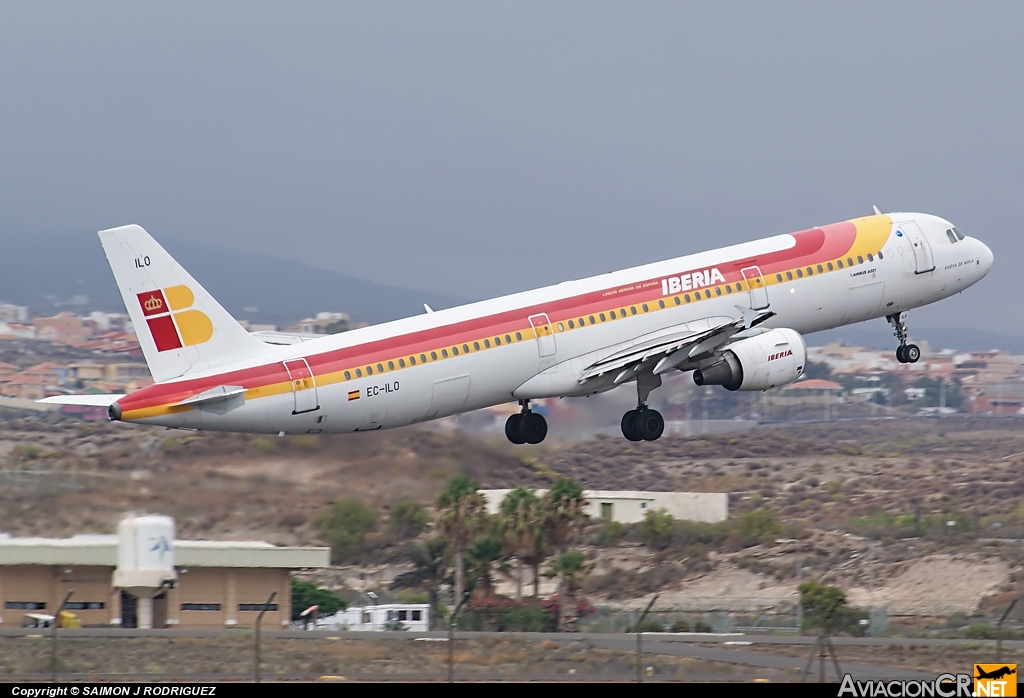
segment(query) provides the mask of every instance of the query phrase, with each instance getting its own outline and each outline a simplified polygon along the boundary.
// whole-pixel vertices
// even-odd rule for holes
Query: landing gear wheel
[[[911,363],[916,363],[920,358],[921,353],[919,347],[913,344],[903,347],[903,355],[906,362]]]
[[[905,355],[905,351],[906,347],[902,345],[897,347],[895,354],[897,359],[901,363],[907,363],[907,359]]]
[[[646,408],[638,411],[634,419],[634,433],[645,441],[655,441],[663,434],[665,426],[664,420],[661,414],[655,410]]]
[[[635,424],[638,414],[638,410],[630,410],[623,415],[620,425],[624,437],[633,442],[641,441],[643,439],[636,433]]]
[[[538,444],[542,442],[546,436],[548,428],[545,419],[542,415],[532,412],[526,412],[521,414],[520,430],[520,436],[526,444]]]
[[[510,416],[507,420],[505,426],[505,435],[511,443],[519,445],[526,443],[521,433],[521,425],[523,417],[522,413],[517,413]]]

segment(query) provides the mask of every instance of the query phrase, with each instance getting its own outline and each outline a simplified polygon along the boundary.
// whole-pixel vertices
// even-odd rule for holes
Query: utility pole
[[[637,642],[636,670],[638,683],[642,682],[642,673],[641,669],[642,661],[642,624],[646,616],[660,595],[656,594],[652,599],[640,617],[635,627]]]
[[[75,591],[71,588],[67,593],[54,615],[51,625],[52,640],[51,645],[51,667],[52,681],[57,682],[57,628],[61,614],[64,610],[70,598]]]
[[[1015,597],[1002,615],[1000,619],[997,623],[997,655],[996,659],[997,663],[1001,663],[1002,645],[1002,632],[1001,628],[1003,623],[1018,601],[1018,597]]]
[[[448,682],[453,684],[454,680],[453,658],[454,634],[454,629],[457,616],[462,607],[469,597],[471,592],[467,590],[463,594],[462,598],[449,616],[448,661]]]
[[[264,614],[268,611],[273,600],[276,597],[277,591],[273,591],[268,598],[258,615],[255,624],[255,683],[261,682],[261,622]]]

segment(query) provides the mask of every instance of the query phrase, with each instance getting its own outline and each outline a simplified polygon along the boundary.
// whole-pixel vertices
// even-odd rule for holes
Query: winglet
[[[877,206],[873,206],[874,214],[877,215],[883,215]]]

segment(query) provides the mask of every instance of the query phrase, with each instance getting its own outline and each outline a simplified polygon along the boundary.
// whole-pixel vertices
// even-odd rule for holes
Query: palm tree
[[[570,478],[564,477],[558,479],[545,494],[543,502],[543,515],[545,536],[554,551],[559,557],[556,561],[556,565],[568,548],[578,537],[580,525],[586,517],[584,510],[585,500],[582,487]],[[553,572],[551,576],[559,576],[559,624],[562,625],[566,610],[574,612],[572,608],[567,609],[565,590],[567,581],[564,575]]]
[[[464,584],[464,553],[477,534],[485,520],[485,501],[483,496],[478,490],[478,484],[461,474],[453,479],[440,494],[437,501],[438,523],[439,529],[446,538],[455,556],[454,599],[462,599]]]
[[[593,568],[593,564],[588,564],[583,553],[576,550],[561,553],[555,560],[551,567],[550,574],[560,576],[559,615],[558,627],[560,632],[576,632],[578,617],[578,603],[576,597],[576,592],[583,580]]]
[[[523,562],[537,558],[534,554],[541,545],[543,534],[541,515],[541,500],[532,489],[521,486],[510,491],[501,502],[500,509],[503,538],[512,554],[516,557],[516,599],[520,600],[522,596]],[[537,561],[537,565],[544,561],[542,557]],[[536,568],[535,571],[535,595],[536,593]]]
[[[437,614],[439,588],[449,575],[450,562],[446,540],[436,536],[422,544],[409,544],[403,551],[402,556],[414,565],[413,569],[397,576],[390,586],[394,589],[420,587],[426,590],[431,611],[430,623],[433,628]]]
[[[508,568],[501,543],[498,539],[490,537],[484,537],[476,540],[466,551],[467,569],[471,589],[478,585],[484,597],[489,597],[493,595],[494,587],[494,571],[507,575]]]

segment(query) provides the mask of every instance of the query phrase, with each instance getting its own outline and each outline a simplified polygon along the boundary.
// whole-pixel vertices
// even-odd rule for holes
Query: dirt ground
[[[173,680],[197,675],[220,680],[251,679],[254,675],[254,643],[250,633],[239,633],[238,637],[194,638],[61,638],[58,647],[61,672],[87,678]],[[365,639],[298,638],[294,639],[265,638],[262,645],[262,676],[269,680],[314,680],[322,677],[443,679],[447,677],[448,647],[445,639]],[[589,647],[583,642],[528,641],[511,637],[505,638],[486,637],[457,640],[453,653],[455,673],[462,677],[525,679],[532,677],[563,677],[567,680],[600,677],[609,680],[629,680],[636,675],[634,653]],[[0,679],[34,674],[47,675],[50,670],[49,637],[0,638]],[[738,664],[645,654],[645,665],[656,665],[659,676],[682,679],[712,676],[743,681],[751,670]],[[783,677],[784,673],[756,670],[757,675]]]

